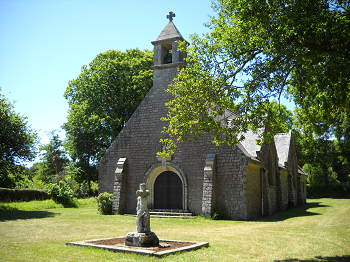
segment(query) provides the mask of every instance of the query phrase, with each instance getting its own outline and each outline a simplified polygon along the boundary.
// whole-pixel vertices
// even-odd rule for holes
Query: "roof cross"
[[[171,23],[173,19],[174,16],[175,18],[175,12],[174,14],[171,10],[169,13],[170,14],[166,16],[170,21]]]

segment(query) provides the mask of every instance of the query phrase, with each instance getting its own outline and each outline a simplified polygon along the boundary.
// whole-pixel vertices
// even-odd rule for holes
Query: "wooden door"
[[[159,175],[156,179],[154,186],[154,209],[183,209],[182,200],[182,182],[178,175],[171,171],[165,171]]]

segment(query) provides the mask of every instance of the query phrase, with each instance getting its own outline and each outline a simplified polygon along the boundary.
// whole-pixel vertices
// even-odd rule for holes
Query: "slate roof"
[[[277,154],[279,159],[279,163],[283,166],[285,166],[285,162],[289,161],[288,160],[289,151],[291,140],[291,132],[287,133],[279,133],[274,136],[274,138]]]
[[[291,142],[291,137],[292,135],[290,130],[288,133],[279,133],[274,136],[274,141],[278,157],[278,167],[286,169],[286,163],[288,160],[289,153]],[[259,129],[257,134],[250,130],[246,132],[241,134],[246,138],[238,144],[238,145],[246,155],[252,157],[252,159],[260,160],[259,159],[256,152],[261,150],[261,146],[257,145],[256,140],[260,137],[258,137],[265,129]],[[298,165],[298,173],[302,175],[307,175]]]
[[[247,132],[239,134],[242,135],[246,138],[244,140],[239,143],[244,147],[244,148],[247,153],[251,156],[257,158],[257,151],[260,151],[261,146],[256,144],[257,139],[259,138],[258,135],[263,132],[263,129],[259,129],[257,134],[249,130]]]
[[[289,152],[291,141],[291,137],[292,135],[290,130],[288,133],[280,133],[276,134],[274,138],[277,152],[279,160],[279,165],[285,168],[286,168],[286,164],[285,164],[288,160]],[[298,168],[298,172],[301,176],[302,175],[308,176],[302,169],[299,165]]]
[[[298,172],[301,176],[302,175],[308,176],[307,172],[306,174],[305,172],[299,165],[298,168]]]
[[[291,133],[279,133],[274,136],[274,140],[279,161],[280,166],[285,166],[285,162],[289,161],[288,160],[289,151],[291,138]],[[258,137],[264,130],[265,129],[261,129],[257,132],[259,133],[254,133],[250,130],[245,133],[241,134],[246,138],[240,143],[249,154],[250,156],[257,157],[257,151],[260,151],[261,147],[261,146],[256,144],[256,140],[260,137]]]
[[[158,37],[154,42],[155,42],[172,39],[184,39],[181,34],[176,27],[173,22],[169,22],[163,30]]]

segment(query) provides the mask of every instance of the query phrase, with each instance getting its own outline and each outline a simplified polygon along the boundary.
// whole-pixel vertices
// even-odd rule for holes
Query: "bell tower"
[[[172,21],[175,16],[174,12],[169,12],[169,15],[167,15],[169,22],[155,41],[151,42],[154,46],[154,65],[151,69],[155,70],[163,68],[181,68],[185,66],[184,58],[186,58],[186,53],[182,52],[178,50],[179,43],[175,41],[184,41],[184,39]],[[187,45],[189,43],[186,41]]]

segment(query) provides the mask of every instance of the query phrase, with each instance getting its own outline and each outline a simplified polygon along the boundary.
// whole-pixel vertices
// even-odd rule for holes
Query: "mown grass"
[[[207,220],[201,217],[194,219],[151,218],[151,225],[152,231],[156,232],[160,239],[166,239],[196,241],[206,241],[210,243],[209,247],[194,251],[170,255],[160,259],[166,261],[350,261],[350,199],[312,199],[306,205],[283,212],[271,217],[256,221],[223,221]],[[74,241],[122,236],[131,231],[135,231],[135,218],[127,216],[105,216],[97,214],[97,203],[92,199],[80,201],[80,208],[64,208],[54,205],[50,202],[44,203],[18,203],[0,204],[0,261],[136,261],[158,261],[158,258],[148,257],[132,254],[115,253],[98,249],[65,245],[65,243]]]

